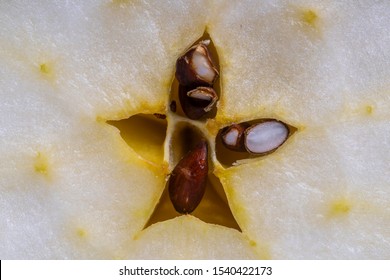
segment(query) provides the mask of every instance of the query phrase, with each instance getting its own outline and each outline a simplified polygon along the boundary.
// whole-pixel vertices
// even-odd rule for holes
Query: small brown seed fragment
[[[153,115],[157,118],[162,119],[166,119],[166,115],[164,114],[154,113]]]
[[[245,151],[244,142],[244,134],[245,130],[250,126],[246,123],[240,123],[238,124],[234,124],[223,129],[221,133],[222,142],[227,149],[238,151]]]
[[[275,150],[281,146],[287,139],[289,134],[289,128],[282,122],[275,120],[268,120],[263,122],[255,124],[246,129],[244,135],[244,144],[246,149],[249,153],[256,154],[263,154],[271,152]]]
[[[212,85],[218,76],[219,74],[211,58],[207,47],[211,41],[205,40],[196,45],[192,47],[182,56],[177,60],[176,65],[176,73],[175,75],[180,85],[187,86],[208,85]]]
[[[186,214],[194,211],[199,204],[205,192],[208,173],[208,148],[206,140],[201,140],[201,142],[193,149],[186,154],[179,162],[173,170],[170,176],[168,184],[170,198],[173,205],[177,212]]]
[[[198,87],[194,89],[189,88],[184,86],[179,86],[179,98],[182,109],[186,116],[191,119],[196,120],[200,118],[210,111],[214,108],[217,100],[218,100],[218,96],[212,88],[208,87]]]
[[[173,100],[170,104],[170,109],[172,112],[176,112],[177,108],[176,107],[176,101]]]

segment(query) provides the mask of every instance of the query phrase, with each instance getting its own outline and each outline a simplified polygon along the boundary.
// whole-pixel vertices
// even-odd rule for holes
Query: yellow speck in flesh
[[[303,22],[304,22],[309,25],[313,27],[315,27],[316,22],[318,17],[316,13],[314,11],[310,10],[307,10],[303,12],[302,17]]]
[[[53,64],[49,62],[47,62],[39,64],[38,69],[40,74],[43,78],[52,82],[54,82],[55,73],[54,72]]]
[[[84,229],[80,228],[79,227],[76,231],[76,235],[80,238],[85,238],[87,235],[86,231]]]
[[[336,217],[343,216],[347,215],[351,210],[351,202],[344,198],[335,201],[332,203],[331,203],[329,211],[329,217],[332,218]]]
[[[371,115],[372,114],[374,109],[373,106],[369,105],[367,105],[365,109],[366,109],[366,111],[367,115]]]
[[[48,161],[47,157],[40,152],[38,152],[36,157],[35,159],[34,168],[35,172],[45,175],[48,175]]]
[[[42,64],[40,64],[39,69],[40,67],[40,72],[44,74],[50,74],[51,70],[48,64],[44,63]]]

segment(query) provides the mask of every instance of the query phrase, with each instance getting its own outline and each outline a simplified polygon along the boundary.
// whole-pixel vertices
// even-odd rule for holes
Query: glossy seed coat
[[[205,192],[208,174],[208,148],[206,140],[202,140],[195,148],[190,151],[181,159],[172,172],[170,176],[168,185],[170,198],[173,205],[177,212],[185,214],[193,212],[199,204]]]
[[[192,47],[182,56],[177,60],[176,65],[176,71],[175,75],[180,85],[187,86],[192,86],[207,85],[211,86],[219,75],[218,71],[215,66],[211,58],[207,47],[210,41],[203,41],[198,44]]]
[[[227,148],[231,150],[238,151],[245,151],[244,142],[244,134],[245,130],[249,127],[249,125],[245,123],[240,123],[238,124],[233,124],[230,126],[223,129],[221,134],[222,140],[223,145]]]

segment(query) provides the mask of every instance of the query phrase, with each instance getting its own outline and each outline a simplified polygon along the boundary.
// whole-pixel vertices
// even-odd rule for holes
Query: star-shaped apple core
[[[198,120],[191,120],[184,111],[179,95],[179,81],[174,77],[172,84],[169,102],[165,113],[143,114],[134,115],[127,119],[116,121],[109,121],[108,123],[117,127],[121,132],[122,137],[142,158],[155,164],[161,164],[169,158],[169,170],[171,173],[175,166],[196,143],[200,139],[208,138],[203,135],[207,129],[207,120],[213,119],[217,113],[216,107]],[[208,223],[221,225],[241,231],[239,226],[230,208],[222,183],[213,171],[214,165],[210,163],[205,193],[200,203],[194,211],[190,214]],[[229,149],[222,142],[221,129],[214,136],[215,142],[207,145],[215,145],[209,149],[215,151],[216,159],[221,166],[228,168],[235,165],[239,161],[264,155],[256,155],[243,151]],[[168,182],[154,211],[145,227],[146,228],[155,223],[171,219],[184,214],[176,212],[169,197]],[[209,35],[205,32],[203,36],[195,43],[209,41],[208,49],[219,72],[219,62],[216,50]],[[221,85],[217,78],[213,86],[219,97],[221,96]],[[248,125],[261,121],[256,119],[244,122]],[[296,130],[289,126],[290,136]],[[212,161],[210,154],[207,161]],[[167,183],[170,175],[168,172],[167,177]],[[167,134],[168,129],[173,133]]]

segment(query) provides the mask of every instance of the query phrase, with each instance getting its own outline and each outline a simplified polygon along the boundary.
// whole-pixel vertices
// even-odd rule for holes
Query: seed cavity
[[[245,123],[240,123],[242,124],[234,124],[230,126],[223,129],[221,135],[223,144],[229,149],[234,150],[240,151],[244,151],[244,133],[247,128],[249,125]]]
[[[242,232],[232,213],[227,201],[227,199],[222,185],[219,179],[214,174],[210,173],[206,184],[205,193],[199,205],[191,214],[201,220],[207,223],[214,224],[238,230],[238,231]],[[177,212],[173,206],[169,196],[168,185],[164,191],[153,213],[144,228],[147,228],[156,223],[172,219],[183,214]]]
[[[243,160],[254,158],[267,155],[275,151],[291,136],[298,130],[294,127],[274,119],[259,119],[230,125],[221,129],[216,138],[216,156],[220,163],[226,167],[232,166],[239,163],[248,162]]]
[[[171,91],[171,104],[177,101],[180,105],[180,109],[170,107],[172,112],[186,117],[193,120],[198,120],[215,117],[216,113],[216,105],[218,98],[219,83],[218,80],[219,75],[218,66],[214,61],[213,56],[218,60],[214,47],[207,33],[201,39],[190,48],[180,57],[176,60],[176,67],[175,78],[172,84]]]
[[[138,114],[122,120],[116,121],[108,121],[107,123],[114,126],[119,129],[122,138],[137,154],[147,161],[159,164],[163,161],[164,153],[164,144],[167,127],[167,121],[163,114]]]
[[[204,40],[187,50],[185,54],[178,59],[176,63],[176,73],[175,75],[179,83],[184,86],[205,85],[212,85],[219,74],[210,56],[208,49],[208,45],[210,44],[210,40]]]
[[[247,151],[251,153],[257,154],[261,154],[268,153],[275,150],[280,146],[286,141],[289,134],[289,130],[287,126],[281,122],[274,120],[270,120],[259,124],[255,124],[250,127],[245,131],[244,144]]]
[[[207,113],[213,109],[218,99],[217,95],[213,89],[209,87],[198,87],[194,89],[189,88],[184,86],[179,86],[179,99],[183,110],[187,117],[191,119],[196,120],[202,117]]]

